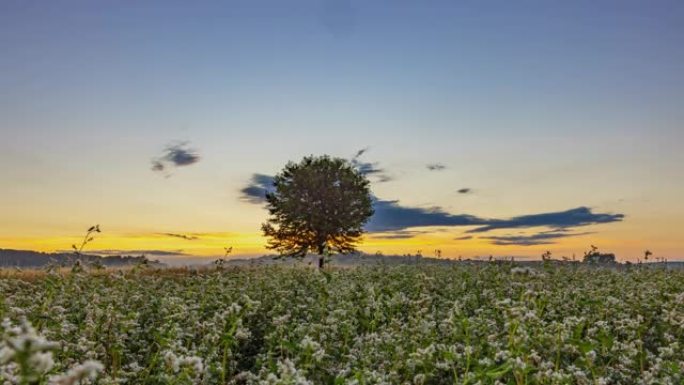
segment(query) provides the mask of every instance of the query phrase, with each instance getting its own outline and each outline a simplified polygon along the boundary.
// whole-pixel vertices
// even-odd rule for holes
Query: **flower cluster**
[[[59,349],[59,344],[48,341],[36,331],[30,323],[23,317],[20,326],[14,326],[7,318],[1,323],[4,331],[3,337],[0,343],[0,376],[5,384],[32,384],[45,382],[55,385],[66,385],[83,384],[96,379],[98,373],[104,369],[101,363],[91,360],[85,362],[70,369],[66,374],[47,376],[55,366],[53,351]]]
[[[0,383],[25,384],[363,384],[681,384],[684,380],[684,271],[633,268],[624,270],[576,265],[523,267],[508,263],[462,264],[451,266],[385,266],[333,269],[322,272],[307,268],[278,266],[265,267],[108,271],[75,274],[60,272],[27,278],[5,274],[0,283],[0,335]]]

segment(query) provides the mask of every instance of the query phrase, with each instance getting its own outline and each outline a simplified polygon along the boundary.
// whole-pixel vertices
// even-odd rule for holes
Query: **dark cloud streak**
[[[462,237],[457,237],[453,239],[455,240],[469,240],[475,238],[472,236],[460,236]]]
[[[107,249],[101,250],[95,250],[89,251],[85,254],[101,255],[102,256],[136,255],[143,255],[166,256],[190,256],[182,250],[154,250],[150,249],[144,250],[129,250]]]
[[[483,226],[467,231],[469,233],[480,233],[500,229],[543,227],[550,227],[559,229],[623,221],[624,214],[593,213],[590,208],[584,207],[577,208],[564,211],[520,216],[504,220],[490,220]]]
[[[372,238],[377,239],[409,239],[419,235],[427,233],[426,231],[406,230],[399,230],[395,231],[387,232],[372,233]]]
[[[366,230],[370,232],[382,232],[402,230],[412,227],[441,226],[468,226],[483,225],[487,223],[486,220],[470,215],[452,215],[438,208],[427,208],[409,207],[401,206],[398,201],[393,201],[381,200],[376,198],[373,205],[375,212],[366,226]]]
[[[467,231],[467,233],[482,233],[499,229],[542,227],[554,228],[556,232],[561,232],[565,229],[590,225],[623,221],[624,214],[594,213],[590,208],[582,207],[564,211],[520,216],[507,219],[489,219],[466,214],[451,214],[439,208],[426,208],[402,206],[398,201],[383,200],[373,197],[373,204],[375,213],[366,226],[366,230],[370,232],[394,232],[414,227],[442,226],[447,227],[467,226],[476,227]],[[273,190],[273,177],[262,174],[253,174],[249,184],[241,190],[241,199],[250,203],[261,204],[265,202],[266,193]]]
[[[375,179],[375,182],[381,183],[386,182],[393,180],[393,178],[387,173],[385,169],[379,167],[379,165],[376,161],[375,163],[362,161],[359,158],[369,151],[369,146],[356,152],[356,154],[351,158],[350,163],[363,175],[367,177],[371,177]]]
[[[575,233],[569,232],[566,230],[556,230],[552,231],[548,231],[530,235],[517,235],[495,236],[481,237],[484,239],[490,240],[492,244],[506,246],[512,245],[517,246],[529,246],[554,244],[557,239],[570,237],[574,237],[592,234],[592,232]]]
[[[199,238],[198,236],[182,234],[172,233],[161,233],[161,235],[162,235],[170,237],[182,239],[190,241],[198,240]]]
[[[418,227],[473,227],[465,233],[484,233],[495,230],[545,227],[553,230],[531,235],[516,235],[481,237],[500,245],[531,245],[548,244],[560,238],[590,234],[569,232],[574,228],[592,225],[619,222],[625,218],[624,214],[594,213],[589,207],[580,207],[564,211],[525,215],[504,219],[493,219],[464,214],[451,214],[440,208],[427,208],[403,206],[397,201],[383,200],[373,196],[373,205],[375,212],[365,227],[366,231],[377,234],[374,238],[403,239],[414,237],[422,232],[407,229]],[[254,204],[264,204],[267,192],[273,192],[273,177],[265,174],[253,174],[248,185],[240,190],[242,200]],[[350,161],[364,176],[372,176],[375,182],[383,182],[393,179],[376,163],[364,162],[359,160],[369,149],[365,148],[356,152]],[[437,171],[446,168],[440,164],[427,165],[430,170]],[[456,191],[460,194],[469,194],[474,191],[470,188],[462,188]],[[465,240],[472,239],[472,235],[465,235],[455,240]]]
[[[431,171],[441,171],[446,169],[447,168],[445,165],[438,163],[432,163],[434,164],[430,164],[426,165],[426,168]]]
[[[266,193],[274,191],[274,178],[271,176],[263,174],[253,174],[250,181],[249,185],[240,190],[241,194],[241,200],[251,203],[258,204],[262,204],[266,202]]]
[[[152,165],[151,169],[156,172],[162,172],[167,171],[172,168],[176,168],[189,166],[199,162],[201,158],[196,151],[188,147],[188,142],[180,142],[168,145],[164,150],[161,156],[157,158],[155,158],[151,161]]]
[[[409,238],[412,234],[405,230],[415,227],[476,227],[465,232],[468,233],[485,233],[493,230],[523,228],[544,227],[553,228],[556,236],[546,235],[539,236],[536,240],[540,241],[561,238],[560,234],[571,228],[622,221],[624,214],[598,213],[593,213],[590,208],[582,207],[564,211],[519,216],[508,219],[489,219],[466,214],[451,214],[438,207],[434,208],[406,207],[395,201],[383,200],[373,196],[373,205],[375,212],[365,227],[368,232],[375,233],[392,233],[385,236],[396,239]],[[261,204],[265,202],[266,193],[273,190],[273,177],[262,174],[254,174],[251,179],[249,185],[240,190],[242,200],[250,203]],[[490,238],[496,242],[507,242],[505,237],[500,239]]]

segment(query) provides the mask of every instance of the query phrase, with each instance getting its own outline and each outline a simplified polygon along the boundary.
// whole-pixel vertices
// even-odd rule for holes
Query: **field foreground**
[[[287,267],[234,268],[221,270],[138,270],[89,273],[58,273],[30,276],[7,274],[0,279],[0,318],[5,319],[0,328],[0,373],[3,383],[34,384],[54,383],[143,384],[516,384],[682,384],[684,380],[684,272],[634,268],[622,271],[576,267],[527,268],[495,263],[476,266],[437,267],[433,266],[365,267],[324,271]]]

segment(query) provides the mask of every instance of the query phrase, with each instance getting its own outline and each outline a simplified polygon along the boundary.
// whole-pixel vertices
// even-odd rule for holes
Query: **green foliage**
[[[283,267],[174,270],[101,271],[81,274],[57,273],[24,279],[8,277],[0,279],[0,317],[9,319],[0,325],[0,376],[4,383],[44,384],[82,376],[76,383],[89,384],[97,374],[97,384],[390,384],[682,384],[684,362],[684,272],[660,269],[615,270],[568,265],[542,271],[503,264],[463,265],[454,266],[411,266],[328,269],[322,275],[313,269]]]
[[[592,245],[591,250],[584,253],[583,262],[593,264],[616,264],[616,258],[614,254],[610,253],[603,253],[599,252],[596,246]]]
[[[322,255],[333,252],[348,253],[355,251],[355,246],[363,232],[363,226],[373,213],[369,182],[352,164],[343,159],[324,156],[316,157],[310,156],[297,163],[290,162],[274,179],[275,191],[266,195],[270,217],[262,227],[264,235],[269,238],[268,248],[273,249],[286,256],[303,257],[311,251]]]

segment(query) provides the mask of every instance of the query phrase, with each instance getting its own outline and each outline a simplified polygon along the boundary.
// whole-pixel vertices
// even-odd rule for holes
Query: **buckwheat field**
[[[635,268],[621,270],[567,266],[529,268],[493,263],[470,265],[464,263],[456,266],[386,266],[318,270],[295,267],[250,267],[198,270],[158,270],[150,268],[88,272],[58,272],[29,274],[5,272],[0,280],[0,333],[0,375],[4,384],[591,384],[682,384],[684,367],[684,272]]]

